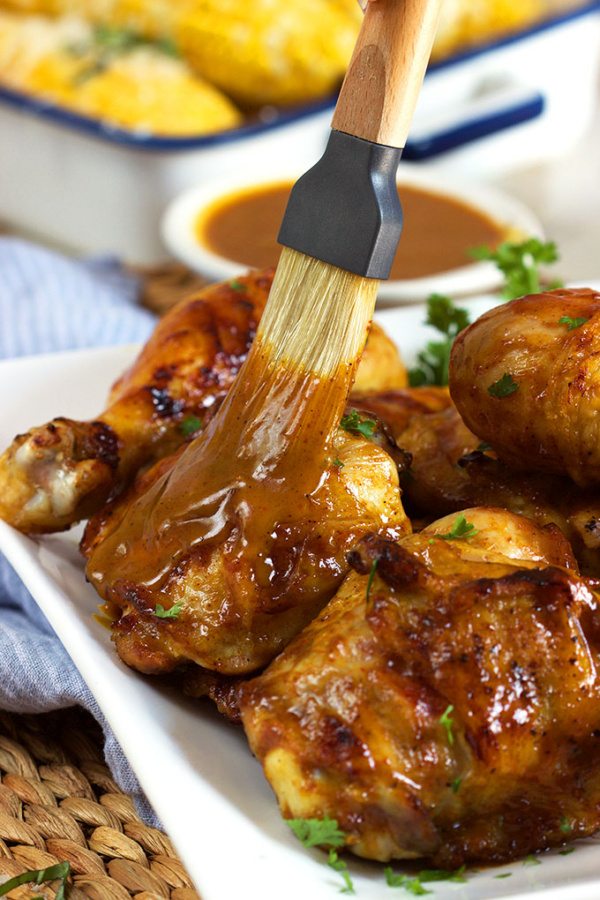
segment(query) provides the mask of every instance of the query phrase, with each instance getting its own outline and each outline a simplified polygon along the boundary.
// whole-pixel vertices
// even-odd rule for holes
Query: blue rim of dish
[[[81,115],[18,91],[0,87],[0,102],[28,113],[34,114],[54,123],[100,139],[105,142],[144,151],[162,151],[177,152],[207,148],[235,142],[248,137],[261,135],[320,113],[333,109],[336,96],[301,107],[280,112],[270,121],[254,121],[235,129],[202,136],[178,137],[158,137],[113,126],[94,118]],[[494,49],[512,44],[570,21],[600,10],[600,0],[593,0],[576,9],[537,23],[530,28],[475,47],[429,66],[428,75],[482,55]]]

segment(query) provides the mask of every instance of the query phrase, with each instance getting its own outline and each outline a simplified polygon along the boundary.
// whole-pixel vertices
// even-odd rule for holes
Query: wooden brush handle
[[[368,3],[359,37],[342,87],[332,122],[332,128],[376,143],[399,147],[404,146],[433,43],[442,0],[374,0]]]

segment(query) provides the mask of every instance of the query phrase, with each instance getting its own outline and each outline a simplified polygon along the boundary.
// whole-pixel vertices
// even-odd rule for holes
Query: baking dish
[[[117,252],[131,263],[152,264],[167,257],[159,232],[160,217],[167,203],[183,189],[238,170],[259,176],[284,161],[291,167],[306,168],[320,156],[333,109],[331,100],[280,114],[268,121],[250,123],[237,130],[198,138],[154,138],[150,135],[107,128],[103,123],[55,108],[19,93],[0,89],[0,219],[14,227],[82,252]],[[526,163],[561,153],[584,133],[594,111],[600,42],[600,4],[596,0],[518,34],[476,48],[431,66],[425,81],[405,158],[480,176],[499,173]]]

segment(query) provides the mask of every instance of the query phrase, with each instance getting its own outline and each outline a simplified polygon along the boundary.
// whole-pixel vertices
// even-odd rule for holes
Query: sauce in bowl
[[[480,210],[451,196],[431,192],[412,186],[401,184],[398,189],[405,216],[403,233],[389,279],[417,279],[460,268],[472,262],[469,252],[472,248],[483,244],[494,247],[507,237],[509,229]],[[281,251],[276,239],[292,184],[287,181],[257,186],[219,198],[199,215],[196,224],[196,237],[200,244],[212,253],[250,267],[264,268],[276,265]]]

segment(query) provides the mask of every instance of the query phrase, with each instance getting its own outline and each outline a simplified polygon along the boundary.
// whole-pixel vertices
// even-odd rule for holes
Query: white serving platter
[[[113,651],[108,632],[92,618],[99,598],[85,581],[83,566],[77,550],[79,530],[35,540],[24,537],[0,521],[0,547],[35,597],[102,708],[142,785],[204,900],[331,900],[337,896],[341,883],[318,850],[307,851],[298,843],[280,817],[271,790],[246,745],[243,732],[221,720],[208,703],[191,702],[124,667]],[[0,363],[0,381],[6,388],[0,399],[0,447],[5,447],[16,433],[58,415],[85,418],[99,414],[110,383],[134,357],[137,348],[129,346],[40,356]],[[521,862],[468,875],[468,883],[428,883],[433,898],[464,900],[517,900],[534,895],[545,900],[597,900],[600,896],[600,849],[595,839],[578,843],[572,854],[545,853],[539,866]],[[423,306],[384,312],[377,317],[401,348],[408,362],[432,335],[423,325]],[[386,886],[382,867],[348,859],[358,899],[365,900],[409,896]],[[491,299],[464,302],[476,315],[493,304]]]

